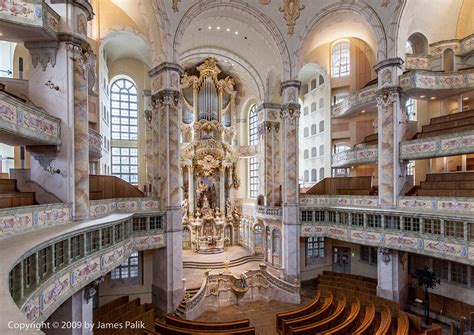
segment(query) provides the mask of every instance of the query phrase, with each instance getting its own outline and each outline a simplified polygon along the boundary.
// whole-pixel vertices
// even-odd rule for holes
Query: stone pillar
[[[194,194],[195,190],[193,173],[194,169],[192,165],[189,165],[188,168],[188,181],[189,179],[188,188],[188,195],[189,211],[190,213],[194,213],[195,209],[194,199]]]
[[[398,76],[402,73],[401,66],[403,62],[400,58],[395,58],[380,62],[375,67],[378,77],[377,104],[378,108],[378,198],[379,206],[387,208],[395,207],[397,202],[397,198],[404,185],[406,178],[405,164],[401,163],[399,157],[399,144],[406,132],[407,121],[407,117],[403,110],[401,102],[400,89],[398,86]]]
[[[145,110],[145,167],[146,171],[145,176],[145,188],[148,193],[152,192],[151,191],[150,186],[152,185],[153,181],[153,126],[152,128],[153,122],[153,110],[151,109],[149,110]]]
[[[298,217],[299,208],[298,203],[299,199],[298,176],[298,128],[300,112],[300,106],[298,102],[300,83],[299,81],[288,81],[282,83],[281,92],[283,104],[281,110],[282,156],[282,216],[282,246],[281,255],[282,259],[281,264],[285,275],[288,281],[293,281],[299,277],[300,267],[300,259],[299,244],[300,229]]]
[[[74,219],[79,220],[86,219],[89,215],[89,141],[88,104],[88,74],[89,70],[88,57],[88,52],[78,45],[72,44],[68,44],[69,48],[73,54],[73,71],[74,93],[74,187]]]
[[[378,278],[377,295],[380,297],[400,303],[401,308],[404,308],[408,297],[408,253],[390,249],[383,248],[379,248],[377,260],[377,270]]]
[[[160,199],[160,208],[166,211],[166,228],[165,232],[166,248],[156,251],[153,257],[153,280],[152,291],[153,303],[156,308],[168,313],[174,312],[181,301],[183,296],[182,265],[182,217],[180,191],[182,180],[180,165],[179,126],[180,92],[179,82],[182,69],[178,64],[164,63],[148,72],[151,78],[152,96],[154,101],[153,130],[153,196]]]
[[[225,167],[223,166],[222,165],[219,169],[219,206],[218,206],[221,211],[221,212],[225,211]]]

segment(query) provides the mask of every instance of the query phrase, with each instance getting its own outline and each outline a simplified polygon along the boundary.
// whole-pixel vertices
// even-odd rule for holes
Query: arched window
[[[447,72],[451,72],[454,71],[454,53],[452,49],[445,49],[443,53],[443,71]]]
[[[317,108],[317,106],[315,102],[311,104],[311,112],[315,112]]]
[[[304,114],[305,116],[309,114],[309,109],[306,105],[306,107],[304,107]]]
[[[336,154],[342,152],[347,151],[345,150],[350,150],[351,147],[345,144],[337,144],[335,147],[335,152]]]
[[[249,158],[249,197],[253,198],[257,198],[258,194],[259,183],[258,176],[258,161],[256,156]],[[256,105],[254,105],[250,108],[249,115],[249,145],[256,145],[258,142],[257,119],[257,112]]]
[[[253,105],[250,110],[249,113],[249,145],[256,145],[258,142],[257,120],[257,114],[256,105]]]
[[[19,62],[18,66],[19,64],[19,79],[22,80],[24,79],[24,59],[21,57],[20,56],[18,62]]]
[[[311,155],[312,157],[316,157],[317,155],[317,148],[315,147],[314,146],[311,150]]]
[[[319,175],[320,173],[320,180],[324,179],[324,168],[320,168]]]
[[[304,159],[308,159],[309,157],[309,150],[307,149],[305,150],[304,151]]]
[[[306,170],[304,172],[304,182],[309,182],[309,172],[310,171]]]
[[[310,128],[306,127],[304,129],[304,137],[308,137],[309,135],[309,129]]]
[[[316,169],[312,169],[311,172],[311,181],[313,182],[317,181],[317,171]]]
[[[324,122],[322,119],[319,123],[319,132],[324,132]]]
[[[313,124],[311,127],[311,135],[315,135],[317,132],[317,128],[316,124]]]
[[[111,97],[112,131],[112,140],[138,140],[138,99],[136,86],[129,79],[118,79],[111,85]]]
[[[321,145],[319,148],[319,156],[324,156],[324,145]]]
[[[324,79],[322,75],[319,75],[319,84],[320,86],[324,84]]]
[[[317,83],[316,79],[312,79],[314,80],[311,80],[311,90],[312,90],[316,89]]]
[[[340,41],[333,45],[332,50],[332,76],[337,77],[348,76],[350,73],[350,45],[348,41]]]
[[[322,109],[324,106],[324,99],[322,96],[319,100],[319,109]]]

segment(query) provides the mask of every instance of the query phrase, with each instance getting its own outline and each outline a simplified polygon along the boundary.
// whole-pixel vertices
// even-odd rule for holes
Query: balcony
[[[46,2],[41,0],[24,0],[12,2],[4,1],[0,9],[0,22],[2,25],[2,39],[15,42],[52,41],[56,41],[59,27],[60,16],[48,6]]]
[[[431,64],[431,57],[430,55],[418,54],[406,54],[405,59],[405,69],[410,71],[411,70],[425,70],[430,71],[432,67]]]
[[[46,113],[40,109],[25,103],[27,102],[0,89],[0,142],[12,145],[41,146],[49,145],[50,146],[59,146],[61,143],[60,132],[61,134],[61,120]]]
[[[378,159],[378,147],[377,143],[372,145],[367,145],[363,147],[358,147],[338,153],[333,155],[332,160],[332,166],[340,168],[360,165],[371,164],[376,164]]]
[[[265,206],[257,206],[257,215],[259,218],[270,219],[281,219],[282,214],[282,210],[281,207]]]
[[[456,94],[460,94],[467,91],[474,89],[474,69],[467,69],[454,72],[436,72],[420,70],[411,71],[400,76],[399,83],[400,87],[409,95],[417,98],[421,95],[431,96],[438,98],[442,98]]]
[[[89,128],[89,160],[92,162],[98,161],[102,156],[102,136],[98,132],[94,130]]]
[[[341,102],[331,107],[331,112],[333,117],[342,117],[350,115],[361,111],[376,104],[376,98],[377,84],[373,84],[353,93],[347,97]]]

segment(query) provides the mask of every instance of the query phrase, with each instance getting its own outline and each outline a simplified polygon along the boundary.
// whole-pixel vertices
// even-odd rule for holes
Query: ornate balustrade
[[[371,105],[375,105],[376,99],[377,83],[366,87],[353,93],[348,96],[341,102],[331,107],[332,117],[340,117],[349,115],[360,111],[366,108]]]
[[[474,88],[474,69],[455,72],[435,72],[419,70],[411,71],[400,76],[399,83],[403,90],[409,93],[412,91],[417,94],[424,90],[470,90]]]
[[[94,130],[89,128],[89,160],[91,161],[95,161],[99,160],[102,156],[102,137],[100,133]]]
[[[425,211],[432,213],[440,212],[438,214],[457,215],[455,214],[464,215],[474,215],[474,198],[452,197],[440,197],[406,196],[400,196],[398,199],[398,209],[420,212]]]
[[[252,157],[257,155],[259,152],[259,146],[257,145],[254,145],[250,146],[240,146],[236,147],[236,151],[239,156],[239,157],[244,158]]]
[[[463,215],[453,212],[448,214],[431,210],[426,212],[400,209],[393,210],[352,208],[302,207],[300,211],[301,232],[302,236],[321,236],[361,244],[394,249],[437,257],[471,265],[474,261],[474,220],[472,215]]]
[[[439,58],[443,54],[444,50],[448,49],[452,49],[456,55],[466,55],[471,52],[474,48],[474,33],[461,39],[456,39],[440,41],[435,43],[430,44],[430,54],[434,57],[438,56]]]
[[[304,207],[311,206],[338,206],[357,207],[361,207],[376,208],[378,205],[378,196],[367,196],[345,195],[303,195],[303,193],[300,197],[300,206]]]
[[[59,29],[60,16],[43,0],[26,0],[19,2],[10,2],[6,1],[2,7],[0,13],[0,21],[13,26],[9,29],[5,29],[5,35],[11,38],[24,41],[33,40],[55,40]],[[22,29],[18,29],[18,25],[23,25]]]
[[[0,315],[0,333],[8,333],[7,321],[22,322],[40,322],[46,320],[52,312],[74,293],[119,265],[135,250],[141,250],[165,247],[164,231],[165,213],[154,213],[153,217],[129,214],[114,214],[108,217],[66,226],[56,226],[34,232],[24,234],[2,241],[0,248],[2,255],[2,261],[0,281],[0,295],[3,306],[8,311]]]
[[[30,145],[61,145],[60,135],[61,131],[61,120],[46,113],[39,109],[15,99],[1,90],[0,93],[0,130],[6,134],[12,134],[26,140],[23,141]]]
[[[261,265],[260,269],[250,270],[238,276],[229,272],[214,273],[206,272],[201,287],[195,296],[186,301],[185,315],[186,319],[191,320],[196,318],[205,311],[210,310],[215,311],[218,306],[226,306],[238,303],[238,301],[252,301],[263,300],[265,301],[276,300],[293,303],[300,303],[300,287],[298,283],[292,284],[276,277],[267,271],[265,265]]]
[[[333,155],[332,158],[332,167],[347,167],[359,165],[369,164],[373,164],[377,163],[378,157],[378,147],[375,143],[375,145],[368,145],[363,147],[350,149]]]
[[[98,200],[90,201],[90,217],[93,218],[101,217],[113,213],[118,213],[122,212],[127,213],[153,212],[158,210],[159,205],[158,201],[150,198],[124,198],[120,199],[114,199]]]
[[[463,132],[419,139],[404,141],[400,142],[400,158],[406,160],[412,160],[439,157],[444,157],[454,155],[458,155],[474,153],[474,131],[466,131],[468,132]]]
[[[258,217],[267,218],[281,218],[282,212],[282,211],[281,207],[267,206],[257,206],[257,215]]]
[[[431,57],[430,55],[420,54],[406,54],[405,59],[405,69],[408,70],[431,70]]]

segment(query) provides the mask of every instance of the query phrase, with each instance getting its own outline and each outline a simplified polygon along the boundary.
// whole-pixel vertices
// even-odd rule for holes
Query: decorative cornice
[[[24,45],[30,52],[32,63],[35,69],[39,63],[43,71],[45,71],[48,63],[50,63],[53,68],[56,64],[57,51],[59,47],[59,43],[55,41],[51,42],[25,42]]]
[[[178,106],[180,102],[181,94],[180,92],[172,89],[163,89],[165,90],[161,90],[158,94],[153,97],[152,105],[154,106],[154,109],[158,108],[162,106],[167,106],[176,107]]]
[[[392,58],[384,60],[378,63],[374,66],[374,70],[377,72],[384,68],[389,67],[397,66],[397,67],[401,68],[404,62],[400,57],[395,57],[397,58]]]
[[[280,110],[281,108],[281,104],[271,103],[267,102],[261,103],[263,104],[258,105],[256,111],[259,112],[262,110],[267,109],[273,109]]]
[[[295,103],[289,103],[284,105],[283,105],[280,113],[280,117],[283,119],[289,119],[290,121],[294,121],[300,117],[300,105]]]
[[[149,71],[148,74],[151,78],[165,71],[174,71],[179,72],[180,76],[181,75],[185,72],[184,71],[181,65],[174,63],[168,62],[164,62]]]

